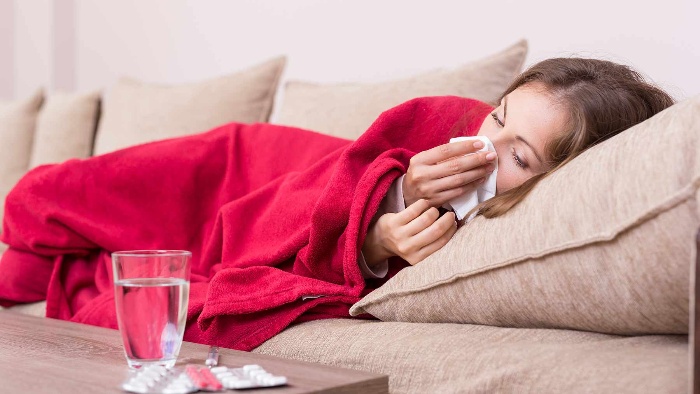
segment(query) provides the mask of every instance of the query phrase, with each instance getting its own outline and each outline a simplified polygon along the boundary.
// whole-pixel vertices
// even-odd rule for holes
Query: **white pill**
[[[144,385],[138,385],[126,383],[122,385],[122,388],[127,391],[138,393],[148,393],[148,387]]]
[[[284,384],[287,384],[287,377],[285,376],[274,376],[276,377],[272,378],[272,381],[275,386],[280,386]]]
[[[155,384],[155,380],[147,376],[146,376],[139,378],[139,383],[144,384],[149,386],[153,386]]]
[[[217,374],[221,372],[225,372],[229,369],[227,367],[223,366],[217,366],[219,367],[215,367],[211,368],[211,372],[215,374]]]
[[[166,394],[185,394],[190,392],[192,391],[188,388],[183,386],[169,386],[163,389],[162,389],[161,393]]]
[[[153,371],[163,375],[167,373],[168,369],[165,366],[155,365],[148,369],[151,371]]]
[[[152,379],[157,380],[159,380],[162,376],[161,374],[156,371],[145,371],[141,376]]]
[[[271,386],[274,386],[286,383],[286,378],[280,379],[278,378],[280,377],[274,377],[274,376],[266,379],[267,384]],[[282,382],[283,380],[284,382],[284,383]]]
[[[273,376],[259,376],[261,377],[256,377],[254,380],[259,383],[267,382]]]
[[[273,376],[271,379],[270,377],[271,385],[277,386],[278,385],[283,385],[287,383],[287,378],[284,376]]]
[[[222,383],[226,385],[226,384],[234,382],[237,382],[241,380],[240,378],[233,376],[229,377],[227,377],[223,379],[221,379]]]
[[[260,370],[263,368],[259,365],[255,364],[250,364],[252,365],[245,365],[241,368],[245,371]]]
[[[239,389],[252,388],[257,386],[252,382],[247,380],[246,380],[237,380],[239,381],[232,382],[225,387],[228,389]]]
[[[259,376],[264,376],[269,374],[265,371],[263,370],[252,370],[248,372],[248,376],[252,377]]]
[[[215,376],[219,379],[221,379],[229,376],[233,376],[233,373],[229,371],[225,371],[227,372],[223,372],[215,374]]]

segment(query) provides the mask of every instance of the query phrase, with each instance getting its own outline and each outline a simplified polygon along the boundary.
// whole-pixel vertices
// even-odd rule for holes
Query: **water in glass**
[[[174,366],[181,345],[186,323],[188,298],[189,294],[189,281],[178,278],[133,278],[115,281],[117,317],[127,359],[131,368],[139,368],[144,365],[157,364],[169,367]]]

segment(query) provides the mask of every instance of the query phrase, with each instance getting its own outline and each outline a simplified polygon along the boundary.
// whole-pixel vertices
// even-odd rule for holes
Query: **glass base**
[[[147,360],[135,359],[131,359],[127,358],[127,362],[130,369],[137,369],[135,370],[141,369],[145,367],[152,366],[163,366],[167,368],[171,368],[175,366],[176,360],[175,358],[171,359]]]

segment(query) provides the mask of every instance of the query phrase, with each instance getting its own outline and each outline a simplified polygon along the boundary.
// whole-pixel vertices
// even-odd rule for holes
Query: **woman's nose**
[[[508,137],[505,131],[501,130],[490,138],[490,139],[494,146],[501,145],[508,139]]]
[[[499,164],[500,167],[500,161],[506,157],[507,157],[508,151],[507,143],[506,145],[501,139],[492,139],[491,141],[494,147],[494,149],[497,155],[495,162]]]

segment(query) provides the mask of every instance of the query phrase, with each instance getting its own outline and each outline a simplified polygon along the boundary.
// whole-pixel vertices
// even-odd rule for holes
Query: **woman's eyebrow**
[[[523,143],[528,146],[533,153],[536,158],[542,165],[544,162],[532,145],[520,135],[516,135],[516,137],[515,138]],[[503,98],[504,106],[504,110],[503,121],[505,124],[507,113],[507,108],[508,98],[507,96]]]
[[[528,146],[535,156],[538,161],[542,164],[544,163],[544,162],[532,145],[520,135],[516,135],[516,137],[515,138],[523,143]]]

